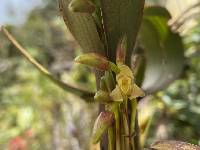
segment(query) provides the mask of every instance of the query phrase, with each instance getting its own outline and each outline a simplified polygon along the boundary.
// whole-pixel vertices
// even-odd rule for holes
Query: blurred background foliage
[[[13,144],[35,150],[62,150],[64,149],[81,150],[89,149],[90,135],[94,120],[98,112],[98,106],[94,104],[87,104],[78,97],[64,91],[52,83],[42,75],[28,62],[21,56],[2,34],[0,34],[0,133],[0,148],[13,150]],[[192,9],[191,17],[186,17],[175,30],[180,32],[184,42],[186,59],[184,69],[180,77],[166,89],[149,96],[142,100],[140,106],[141,118],[140,123],[145,118],[145,114],[152,114],[152,119],[146,144],[148,145],[159,139],[173,139],[185,141],[200,145],[200,53],[200,15],[194,15],[199,13],[200,5]],[[95,87],[95,77],[88,68],[73,63],[73,58],[81,53],[81,50],[67,29],[62,19],[59,15],[58,5],[56,1],[52,0],[46,0],[39,3],[36,8],[32,8],[27,11],[27,20],[18,24],[16,17],[14,23],[10,22],[0,22],[0,24],[8,24],[11,32],[23,46],[27,48],[32,55],[42,64],[50,70],[53,74],[67,82],[82,85],[94,91]],[[172,15],[171,23],[173,24],[181,13],[189,7],[198,2],[197,0],[166,0],[147,0],[145,5],[159,5],[167,7]],[[16,12],[15,7],[10,7],[10,11]],[[1,0],[0,5],[4,3]]]

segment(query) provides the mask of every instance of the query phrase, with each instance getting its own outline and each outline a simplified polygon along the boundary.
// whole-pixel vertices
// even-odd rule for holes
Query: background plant
[[[148,17],[146,21],[148,23],[146,24],[151,24],[151,19],[152,19],[156,20],[157,19],[154,19],[158,17],[153,18],[155,17],[152,15],[155,14],[151,12],[150,13],[152,16],[151,15],[150,20]],[[158,98],[161,99],[161,98],[165,98],[166,102],[170,101],[169,100],[168,98],[166,101],[165,91],[164,94],[162,93],[158,95]],[[142,43],[141,46],[137,46],[140,48],[138,48],[140,51],[145,50],[145,46],[145,42],[144,42],[142,46]],[[163,18],[164,22],[163,20],[164,23],[166,19],[167,20],[166,14],[165,13],[162,17],[161,15],[161,19],[163,16],[164,20]],[[142,29],[144,29],[148,31],[148,28],[144,28],[148,25],[143,24]],[[149,48],[152,46],[150,45],[151,46],[148,45],[149,43],[151,44],[153,42],[146,43],[147,44],[146,48],[147,47]],[[160,78],[159,76],[162,76],[161,74],[162,72],[161,70],[160,73],[155,74],[158,75],[158,77],[159,78]],[[166,34],[161,33],[160,35],[159,33],[159,36],[163,36],[164,39],[165,37],[164,35]],[[156,50],[157,49],[161,48],[158,46],[160,45],[156,46]],[[141,39],[143,38],[141,33]],[[162,54],[159,54],[159,56],[162,56]],[[152,38],[148,38],[148,40],[151,39]],[[150,32],[152,31],[154,30],[150,30]],[[160,61],[158,60],[158,62],[162,62]],[[168,108],[172,108],[171,106]],[[173,101],[172,104],[174,105]],[[153,26],[151,25],[150,25],[148,26]],[[40,60],[45,60],[43,59],[42,59]],[[158,69],[157,69],[158,71],[160,70]],[[138,76],[141,77],[141,76],[142,75]],[[152,77],[152,76],[153,75],[149,76]],[[147,41],[147,40],[143,40],[146,41]],[[40,55],[41,57],[41,52]],[[159,14],[161,14],[160,12]],[[150,33],[149,35],[151,35]],[[181,109],[180,110],[181,112]]]

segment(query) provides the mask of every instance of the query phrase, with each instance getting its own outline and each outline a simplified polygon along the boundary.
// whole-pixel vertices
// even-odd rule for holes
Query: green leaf
[[[143,20],[140,32],[139,40],[140,38],[140,44],[144,50],[144,53],[146,61],[145,71],[144,76],[144,80],[142,84],[142,88],[148,93],[151,93],[162,89],[169,85],[171,82],[179,76],[182,70],[183,65],[184,61],[184,49],[181,37],[178,33],[173,33],[170,28],[167,24],[167,22],[169,19],[169,15],[161,15],[160,11],[158,11],[158,15],[156,16],[155,12],[150,11],[151,13],[147,15],[147,12],[145,13],[146,15]],[[162,9],[158,7],[154,8],[157,9],[161,10]],[[168,13],[164,13],[162,14],[166,14]]]
[[[144,0],[100,0],[101,2],[102,13],[103,21],[104,28],[106,36],[108,51],[109,60],[110,59],[115,62],[116,50],[119,41],[123,36],[127,36],[127,53],[132,53],[132,52],[136,38],[142,18],[144,2]],[[127,61],[131,56],[132,55],[128,55],[126,59]],[[127,62],[125,63],[129,63],[131,62]]]
[[[200,147],[195,145],[179,141],[165,140],[156,142],[152,145],[151,146],[152,149],[159,150],[200,150]]]
[[[162,51],[161,51],[162,49],[159,43],[159,38],[158,34],[155,29],[151,22],[147,20],[143,20],[140,33],[140,40],[141,44],[144,49],[144,51],[146,59],[146,64],[145,73],[142,85],[142,88],[146,91],[152,90],[152,88],[160,77],[162,73],[163,69],[162,64],[162,58],[164,57]]]
[[[160,89],[167,86],[176,79],[178,78],[178,77],[181,73],[183,68],[184,62],[184,47],[182,41],[182,40],[179,34],[170,32],[164,44],[164,49],[163,47],[165,58],[164,60],[163,58],[164,64],[164,70],[161,77],[160,76],[159,82],[155,87],[155,88]]]
[[[144,19],[148,19],[147,20],[151,21],[151,22],[154,26],[158,26],[157,27],[156,29],[159,34],[159,35],[162,40],[166,40],[164,39],[166,38],[169,31],[168,21],[171,19],[171,16],[167,9],[163,7],[157,6],[153,6],[145,8],[144,13]]]
[[[74,37],[80,45],[82,48],[84,52],[95,52],[99,53],[104,54],[104,47],[101,41],[98,33],[96,27],[93,17],[88,13],[75,13],[71,11],[70,11],[68,7],[71,1],[72,0],[58,0],[59,2],[60,10],[63,16],[63,18],[67,26]]]
[[[163,17],[167,19],[167,20],[171,19],[171,15],[167,9],[163,7],[157,6],[149,6],[151,7],[146,7],[144,10],[144,16],[149,16],[153,17],[151,16]]]

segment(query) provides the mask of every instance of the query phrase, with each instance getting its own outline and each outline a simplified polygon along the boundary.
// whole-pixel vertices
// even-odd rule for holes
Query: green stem
[[[126,97],[124,100],[123,108],[122,106],[123,111],[122,109],[123,126],[125,133],[126,134],[122,137],[125,139],[125,149],[129,150],[130,148],[130,133],[129,126],[128,111],[128,100]]]
[[[122,150],[126,149],[125,142],[125,136],[124,138],[125,132],[124,123],[123,114],[123,110],[124,109],[120,108],[119,113],[120,111],[119,118],[120,116],[120,121],[121,133],[120,138],[121,136],[121,150]],[[121,104],[120,107],[124,107],[123,106],[123,104]]]
[[[130,133],[133,135],[135,135],[135,125],[136,117],[137,107],[137,103],[136,99],[132,99],[134,100],[131,100],[131,120],[130,129]],[[131,145],[133,150],[135,149],[135,143],[134,138],[131,138]]]
[[[121,137],[120,139],[121,135],[120,128],[120,121],[119,112],[119,108],[117,108],[114,113],[115,115],[115,119],[116,133],[116,150],[120,150],[121,144],[121,139],[120,141]]]
[[[108,130],[108,150],[115,150],[115,138],[114,131],[114,127],[110,127]]]

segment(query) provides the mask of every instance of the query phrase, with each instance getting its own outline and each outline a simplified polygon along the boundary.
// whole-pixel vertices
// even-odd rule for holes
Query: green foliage
[[[99,36],[95,23],[91,15],[92,14],[84,13],[75,13],[69,10],[68,5],[69,7],[70,0],[59,0],[59,4],[60,10],[62,14],[64,20],[70,31],[74,37],[78,42],[84,51],[85,52],[97,52],[102,53],[104,50],[104,48]]]
[[[199,44],[199,24],[184,36],[172,30],[168,23],[171,18],[170,13],[163,7],[157,6],[145,7],[143,21],[141,17],[144,1],[138,0],[127,1],[123,0],[114,1],[94,0],[95,10],[88,13],[73,12],[74,10],[69,9],[70,0],[59,0],[60,10],[66,24],[70,31],[81,47],[84,53],[93,52],[102,54],[110,60],[113,68],[100,79],[102,75],[100,72],[96,72],[97,86],[97,90],[100,86],[101,91],[96,93],[96,98],[103,97],[102,101],[98,99],[97,101],[105,104],[105,109],[111,111],[115,114],[115,123],[102,124],[103,122],[98,122],[103,129],[96,135],[95,143],[100,140],[103,134],[108,132],[108,145],[109,149],[131,149],[140,150],[140,145],[156,149],[168,149],[176,147],[178,148],[186,146],[194,149],[199,147],[181,142],[169,141],[162,141],[149,146],[154,140],[161,140],[155,133],[159,135],[160,131],[155,129],[161,127],[167,130],[161,133],[164,138],[174,138],[180,140],[186,140],[197,145],[199,141],[199,124],[198,122],[200,114],[198,107],[200,105],[199,94],[200,77]],[[71,149],[74,143],[84,149],[88,149],[89,137],[91,134],[92,123],[90,118],[94,118],[95,114],[93,109],[94,105],[79,101],[80,98],[62,91],[24,61],[15,53],[14,48],[10,45],[1,37],[2,41],[0,73],[6,79],[0,79],[0,93],[1,115],[0,119],[3,124],[0,124],[0,146],[4,148],[8,146],[10,141],[18,136],[25,138],[25,134],[30,128],[35,135],[31,139],[31,149],[57,149],[61,148]],[[65,42],[68,35],[63,24],[56,16],[55,9],[56,7],[53,1],[42,11],[38,10],[31,15],[29,20],[24,27],[12,31],[17,37],[28,49],[29,53],[57,75],[58,79],[61,78],[70,83],[80,85],[86,89],[86,85],[92,92],[96,88],[94,83],[95,77],[88,69],[80,66],[76,66],[72,69],[69,63],[75,55],[73,50],[78,48],[71,39]],[[142,88],[146,91],[148,104],[142,103],[146,99],[142,99],[139,105],[139,125],[141,132],[141,142],[138,135],[137,116],[136,110],[138,101],[134,98],[131,102],[127,101],[130,97],[129,88],[133,87],[134,79],[132,75],[132,71],[128,72],[119,69],[119,62],[115,66],[116,54],[118,49],[126,51],[127,55],[123,55],[123,60],[126,56],[126,65],[130,65],[133,48],[136,47],[133,56],[139,55],[141,61],[136,60],[134,71],[136,78],[136,82],[141,83]],[[107,99],[114,98],[110,94],[114,88],[114,96],[120,97],[121,102],[112,102]],[[84,1],[81,1],[81,7],[87,11],[91,8],[85,5]],[[123,75],[119,82],[119,72],[121,71]],[[131,88],[131,94],[137,93],[135,89]],[[39,14],[46,11],[50,12],[42,15],[36,16]],[[120,42],[124,36],[127,42]],[[139,34],[137,43],[135,47],[137,33]],[[180,78],[170,86],[169,85],[180,76]],[[76,89],[70,88],[71,92],[80,95],[73,91]],[[66,60],[69,66],[65,68]],[[100,66],[102,61],[96,62]],[[88,139],[86,142],[79,139]],[[70,113],[73,119],[69,119]],[[140,87],[136,88],[141,92]],[[65,136],[66,129],[68,132]],[[68,143],[66,139],[70,139]],[[111,75],[111,70],[114,71]],[[141,27],[139,31],[140,23]]]
[[[107,50],[108,58],[110,58],[113,62],[115,61],[116,53],[117,46],[120,40],[123,36],[127,36],[127,53],[131,55],[134,46],[139,27],[141,22],[142,16],[142,12],[144,5],[144,0],[132,0],[128,1],[124,0],[117,0],[119,1],[113,0],[108,0],[110,1],[104,0],[100,0],[101,4],[102,12],[103,24],[107,42]],[[130,55],[127,55],[126,61],[130,64]]]
[[[147,7],[144,12],[144,17],[141,28],[140,33],[140,38],[141,46],[144,50],[144,57],[146,58],[145,73],[142,86],[146,91],[148,93],[152,93],[156,91],[164,88],[175,79],[179,76],[182,70],[182,67],[184,63],[184,48],[181,37],[178,33],[173,33],[167,23],[171,17],[169,13],[165,8],[159,7]]]

